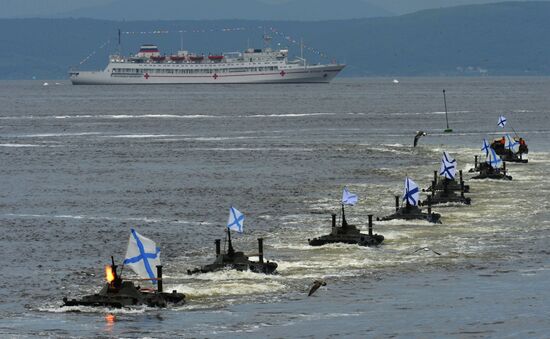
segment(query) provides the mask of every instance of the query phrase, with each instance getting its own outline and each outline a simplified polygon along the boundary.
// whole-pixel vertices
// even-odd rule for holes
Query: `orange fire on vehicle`
[[[114,281],[115,279],[115,275],[114,273],[111,265],[106,265],[105,268],[105,277],[108,283],[110,283]]]

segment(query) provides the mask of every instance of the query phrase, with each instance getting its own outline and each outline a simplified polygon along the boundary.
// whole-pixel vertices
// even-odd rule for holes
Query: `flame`
[[[114,281],[115,280],[115,276],[113,271],[111,265],[107,265],[106,267],[105,265],[105,277],[108,283],[110,283]]]
[[[106,314],[105,317],[106,323],[112,325],[116,320],[116,316],[113,314]]]

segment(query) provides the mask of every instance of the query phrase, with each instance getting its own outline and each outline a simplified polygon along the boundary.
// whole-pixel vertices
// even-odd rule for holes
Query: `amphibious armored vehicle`
[[[377,218],[377,220],[384,221],[392,220],[396,219],[409,220],[425,220],[432,223],[441,223],[440,219],[441,215],[437,213],[432,213],[431,206],[431,196],[428,196],[426,204],[427,206],[427,213],[424,212],[417,206],[412,205],[407,202],[404,206],[401,207],[399,206],[400,196],[395,196],[396,207],[396,211],[394,214],[381,218]]]
[[[491,147],[495,150],[496,154],[500,156],[503,161],[509,162],[524,163],[528,163],[528,159],[524,159],[523,155],[529,153],[528,146],[523,138],[513,138],[519,143],[519,147],[516,153],[512,150],[506,147],[506,140],[504,136],[500,139],[496,139],[491,143]]]
[[[432,205],[448,203],[454,203],[471,204],[471,200],[469,197],[465,197],[464,193],[466,192],[466,186],[463,180],[463,174],[461,169],[459,175],[460,181],[458,182],[453,179],[449,179],[445,177],[441,179],[438,178],[437,171],[434,171],[434,179],[431,186],[425,190],[431,192],[430,201]],[[426,200],[420,204],[423,205],[427,205],[429,200]],[[455,193],[457,190],[460,194]]]
[[[360,233],[360,230],[354,225],[348,224],[345,218],[344,209],[342,204],[342,224],[339,228],[336,224],[336,214],[332,214],[332,230],[330,234],[321,236],[317,238],[309,239],[308,240],[309,245],[314,246],[320,246],[333,243],[357,244],[361,246],[379,246],[383,241],[385,236],[377,234],[373,234],[373,225],[372,221],[373,215],[368,215],[368,234]]]
[[[464,193],[469,193],[471,187],[463,182],[463,177],[462,170],[459,171],[460,179],[458,183],[456,180],[439,180],[437,171],[434,171],[434,178],[431,185],[426,189],[422,190],[425,192],[430,192],[435,189],[435,191],[443,190],[445,188],[449,191],[464,191]],[[461,184],[464,183],[464,185]],[[435,181],[435,186],[434,184]]]
[[[227,231],[228,249],[226,253],[221,253],[221,239],[215,239],[216,251],[216,260],[211,264],[206,265],[187,271],[189,275],[200,273],[204,273],[213,272],[225,269],[234,269],[240,271],[245,271],[249,270],[256,273],[272,274],[276,273],[277,263],[264,260],[263,249],[263,238],[258,238],[258,252],[259,261],[251,261],[248,256],[242,252],[234,250],[231,239],[231,232]]]
[[[475,163],[474,168],[470,169],[470,172],[479,172],[479,174],[471,178],[474,179],[484,179],[507,180],[512,180],[512,176],[507,175],[506,166],[506,162],[502,162],[503,168],[494,168],[489,164],[485,162],[478,162],[478,157],[476,154],[475,159]]]
[[[157,290],[139,288],[141,287],[136,285],[131,281],[123,280],[117,272],[117,266],[112,258],[112,264],[106,267],[106,277],[108,281],[98,293],[91,295],[85,296],[80,299],[73,299],[63,298],[64,306],[82,306],[105,307],[119,308],[133,306],[145,305],[151,307],[165,307],[169,304],[173,304],[180,305],[185,303],[185,295],[174,290],[170,293],[163,292],[162,266],[157,266],[157,276],[156,280],[157,286]]]

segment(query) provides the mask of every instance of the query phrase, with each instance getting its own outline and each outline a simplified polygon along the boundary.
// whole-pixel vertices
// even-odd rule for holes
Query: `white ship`
[[[120,55],[111,55],[109,65],[102,71],[70,71],[70,79],[74,85],[150,84],[214,84],[247,83],[328,83],[346,66],[342,64],[308,64],[304,58],[299,57],[292,61],[288,60],[288,49],[273,50],[269,48],[261,49],[248,49],[243,52],[235,52],[204,56],[190,53],[186,51],[180,51],[175,55],[161,55],[157,46],[153,45],[141,45],[140,52],[127,58]]]

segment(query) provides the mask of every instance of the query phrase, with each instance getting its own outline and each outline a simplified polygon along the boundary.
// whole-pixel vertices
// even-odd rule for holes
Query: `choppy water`
[[[550,78],[410,78],[395,86],[390,79],[341,79],[329,85],[240,86],[78,87],[66,84],[43,87],[39,82],[0,82],[0,159],[2,164],[0,199],[0,254],[0,332],[3,336],[110,337],[212,337],[216,336],[325,337],[338,335],[392,337],[548,336],[550,262],[548,246],[550,234],[549,136]],[[527,139],[531,150],[529,165],[509,164],[513,182],[469,181],[473,203],[470,207],[439,206],[443,224],[376,222],[374,230],[387,238],[380,248],[334,245],[318,248],[307,247],[307,239],[330,231],[330,213],[336,211],[343,184],[360,196],[360,204],[348,210],[348,221],[365,226],[367,213],[381,216],[391,213],[405,174],[427,188],[443,150],[449,150],[463,170],[471,167],[483,137],[497,135],[496,118],[503,113],[509,118],[510,126]],[[115,311],[90,308],[60,308],[62,296],[78,296],[96,291],[103,282],[102,271],[111,254],[122,261],[131,227],[161,244],[167,288],[187,293],[188,305],[164,310],[141,308]],[[214,239],[222,236],[229,206],[233,204],[246,214],[245,234],[236,238],[235,247],[253,254],[258,236],[266,237],[266,257],[279,263],[279,276],[266,276],[243,272],[224,272],[188,277],[185,270],[213,261]],[[446,88],[453,134],[442,134],[445,124],[441,91]],[[304,295],[312,281],[323,276],[329,284],[310,299]],[[428,131],[417,149],[410,147],[416,130]],[[439,251],[442,256],[412,251],[425,245]]]

